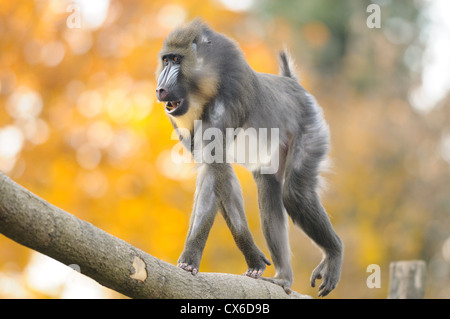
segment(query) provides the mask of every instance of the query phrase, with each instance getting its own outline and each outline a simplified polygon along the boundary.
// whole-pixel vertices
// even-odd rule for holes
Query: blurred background
[[[427,262],[427,298],[450,298],[450,21],[445,15],[450,9],[450,3],[445,0],[386,0],[380,1],[334,0],[212,0],[208,1],[134,0],[25,0],[0,2],[0,170],[42,198],[149,253],[174,265],[184,245],[195,185],[195,173],[193,165],[172,163],[170,150],[177,142],[170,139],[172,128],[162,105],[155,100],[155,71],[158,52],[164,39],[173,28],[201,16],[211,27],[235,39],[241,46],[250,65],[258,72],[278,73],[277,53],[285,44],[295,57],[301,83],[321,104],[331,129],[333,170],[325,176],[329,184],[322,197],[333,224],[345,245],[344,262],[340,284],[329,298],[386,298],[389,284],[389,262],[399,260],[422,259]],[[63,265],[0,236],[0,298],[124,298]],[[246,269],[244,258],[236,247],[222,217],[218,214],[199,269],[204,272],[243,273]],[[290,223],[290,238],[295,279],[292,289],[316,297],[318,291],[309,287],[309,276],[322,257],[320,252],[304,234]],[[255,184],[245,168],[235,166],[242,185],[249,226],[260,248],[268,255],[259,220]],[[381,288],[369,289],[366,284],[369,264],[378,264],[381,270]],[[372,2],[380,6],[381,28],[369,28],[367,8]],[[265,276],[274,275],[273,267],[268,267]]]

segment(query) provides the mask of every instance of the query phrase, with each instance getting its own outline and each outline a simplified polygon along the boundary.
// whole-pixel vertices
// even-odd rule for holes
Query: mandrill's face
[[[166,102],[165,107],[167,113],[173,116],[179,116],[185,114],[189,108],[189,104],[186,98],[186,90],[182,83],[181,65],[183,62],[183,57],[181,54],[173,53],[168,53],[161,56],[161,61],[163,68],[159,75],[157,84],[156,95],[159,101]]]
[[[189,27],[175,30],[167,37],[160,53],[158,62],[159,66],[156,75],[157,83],[156,96],[158,100],[165,103],[165,110],[174,125],[178,128],[185,128],[192,132],[194,121],[201,118],[204,108],[214,97],[217,93],[217,89],[219,80],[219,73],[216,66],[214,68],[214,59],[217,55],[212,52],[213,46],[205,28],[201,23],[193,23]]]

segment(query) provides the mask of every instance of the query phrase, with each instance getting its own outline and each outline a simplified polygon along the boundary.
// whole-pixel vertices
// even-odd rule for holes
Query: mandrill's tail
[[[295,70],[295,65],[293,60],[289,54],[287,50],[284,50],[280,52],[279,57],[280,75],[285,77],[289,77],[297,81],[299,81],[299,80],[297,76],[293,70]]]

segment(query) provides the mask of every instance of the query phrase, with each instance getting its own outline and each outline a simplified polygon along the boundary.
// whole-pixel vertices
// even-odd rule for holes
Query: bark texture
[[[390,263],[390,282],[388,299],[423,299],[425,295],[426,281],[426,263],[422,260],[414,260],[412,261],[399,261]]]
[[[0,172],[0,233],[21,244],[55,259],[67,265],[75,264],[80,267],[81,273],[114,290],[132,298],[292,298],[311,298],[293,291],[289,296],[282,288],[269,282],[238,275],[213,273],[199,273],[195,276],[168,263],[158,259],[109,234],[87,222],[79,219],[59,208],[54,206],[22,187]]]

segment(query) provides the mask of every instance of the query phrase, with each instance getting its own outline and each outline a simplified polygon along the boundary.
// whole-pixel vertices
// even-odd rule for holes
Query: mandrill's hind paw
[[[322,283],[319,287],[319,292],[318,296],[323,297],[327,296],[337,285],[340,277],[341,261],[342,263],[341,255],[336,257],[326,257],[314,270],[311,276],[311,286],[315,288],[316,282],[315,284],[316,279],[322,279]]]
[[[261,277],[261,279],[275,284],[282,287],[287,294],[291,294],[291,292],[292,292],[290,288],[291,284],[291,281],[284,279],[273,277]]]

